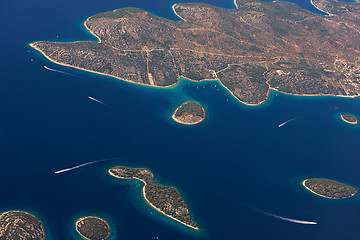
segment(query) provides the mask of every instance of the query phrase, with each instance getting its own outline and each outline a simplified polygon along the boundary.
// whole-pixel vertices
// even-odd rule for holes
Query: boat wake
[[[285,221],[298,224],[313,225],[317,225],[317,222],[301,220],[295,219],[284,217],[268,212],[262,210],[247,204],[243,203],[246,206],[256,211],[268,216],[279,219]]]
[[[78,77],[74,75],[69,73],[54,69],[48,67],[44,65],[44,68],[47,70],[59,73],[64,74],[71,76]]]
[[[113,107],[107,104],[106,104],[99,100],[90,96],[88,96],[89,99],[96,102],[101,104],[107,107],[114,109]]]
[[[280,128],[289,123],[299,118],[297,117],[295,118],[293,118],[289,120],[278,125],[279,129]]]
[[[300,220],[289,218],[284,217],[280,216],[274,214],[259,210],[261,212],[266,215],[276,218],[281,220],[290,222],[300,224],[311,225],[315,225],[318,223],[316,222]]]
[[[298,224],[312,225],[316,225],[318,224],[317,222],[301,220],[284,217],[268,212],[262,210],[258,208],[248,204],[232,196],[222,194],[222,196],[227,196],[225,197],[240,204],[246,207],[262,214],[285,221]],[[215,188],[210,187],[210,189],[214,190],[215,193],[217,193],[217,190],[213,189]]]
[[[103,159],[89,162],[85,163],[72,167],[61,170],[56,171],[55,174],[58,174],[70,171],[76,169],[90,165],[97,163],[102,162],[118,159],[120,158],[106,158],[108,159]]]

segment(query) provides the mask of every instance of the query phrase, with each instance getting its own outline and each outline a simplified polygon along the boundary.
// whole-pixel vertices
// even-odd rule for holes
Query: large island
[[[185,202],[181,196],[178,190],[174,187],[164,186],[160,185],[155,182],[154,177],[151,171],[147,169],[143,168],[131,168],[121,166],[115,167],[109,170],[109,174],[112,176],[123,179],[135,179],[139,180],[145,184],[142,190],[143,196],[147,203],[156,210],[164,215],[173,219],[179,222],[184,225],[193,229],[198,230],[198,228],[194,222],[191,218],[189,211]]]
[[[44,240],[45,235],[40,220],[34,216],[26,212],[20,211],[8,211],[0,215],[0,239],[3,240]]]
[[[187,125],[192,125],[197,124],[203,121],[205,117],[205,111],[201,105],[195,102],[189,101],[180,105],[174,112],[172,116],[173,120],[179,123]]]
[[[333,180],[322,178],[311,178],[313,179],[308,179],[303,181],[303,186],[311,192],[319,196],[332,199],[341,199],[348,198],[354,196],[357,192],[358,190],[352,187],[342,183]]]
[[[196,81],[206,80],[218,80],[240,101],[246,104],[255,105],[263,103],[268,97],[270,89],[290,94],[312,96],[321,96],[325,95],[355,97],[360,95],[360,5],[356,3],[343,2],[332,0],[313,0],[312,4],[329,15],[318,15],[302,9],[294,4],[282,1],[266,2],[254,0],[235,0],[236,9],[225,9],[201,3],[175,4],[172,9],[181,20],[177,22],[162,18],[137,8],[125,8],[98,14],[88,18],[84,24],[88,31],[97,37],[98,41],[56,42],[38,41],[29,45],[41,52],[46,58],[55,63],[113,77],[134,83],[152,86],[164,87],[176,84],[180,76]]]

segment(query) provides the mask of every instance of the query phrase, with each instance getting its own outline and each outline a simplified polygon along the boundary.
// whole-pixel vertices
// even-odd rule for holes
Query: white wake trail
[[[311,225],[315,225],[318,223],[316,222],[300,220],[289,218],[284,217],[280,216],[270,213],[263,211],[260,210],[262,213],[267,215],[281,220],[290,222],[300,224]]]
[[[107,104],[106,104],[103,102],[93,97],[89,96],[88,97],[89,99],[96,102],[101,104],[107,107],[114,109],[113,107]]]
[[[317,222],[301,220],[289,218],[284,217],[268,212],[267,212],[255,207],[242,202],[243,205],[248,207],[256,211],[268,216],[279,219],[285,221],[299,224],[312,225],[317,225]]]
[[[89,99],[99,103],[103,105],[107,105],[101,101],[90,96],[88,96]]]
[[[108,159],[103,159],[89,162],[85,163],[72,167],[56,171],[55,174],[57,174],[69,171],[83,167],[88,166],[86,165],[91,165],[96,163],[101,162],[112,160],[118,159],[120,158],[106,158]]]
[[[278,125],[279,129],[280,128],[289,123],[299,118],[297,117],[298,118],[293,118],[289,120]]]
[[[69,76],[74,76],[77,77],[74,75],[69,73],[54,69],[48,67],[44,65],[44,68],[47,70],[60,73],[62,74],[71,75]]]
[[[226,198],[230,199],[248,208],[265,215],[275,218],[285,221],[299,224],[312,225],[316,225],[319,223],[312,221],[307,221],[289,218],[284,217],[268,212],[265,211],[248,204],[237,199],[237,198],[227,195],[222,194],[222,196],[226,196]],[[213,189],[216,194],[218,190],[215,190],[215,188],[210,187],[210,189]]]

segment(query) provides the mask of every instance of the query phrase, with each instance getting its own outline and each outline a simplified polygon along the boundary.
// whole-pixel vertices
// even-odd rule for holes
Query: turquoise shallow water
[[[0,105],[2,112],[0,120],[0,150],[1,155],[0,184],[3,195],[0,201],[0,211],[25,210],[37,215],[45,226],[47,239],[79,239],[74,228],[75,219],[89,214],[105,218],[113,229],[113,239],[250,239],[358,239],[360,232],[360,197],[339,201],[319,198],[304,190],[301,185],[302,180],[311,177],[327,177],[360,187],[359,166],[359,126],[352,126],[339,121],[339,114],[350,113],[360,116],[360,99],[325,97],[295,97],[273,92],[266,103],[258,107],[248,107],[238,102],[216,82],[194,83],[184,80],[169,89],[162,89],[139,86],[100,76],[54,65],[26,46],[26,43],[37,40],[74,40],[92,38],[81,26],[83,20],[95,13],[127,6],[142,7],[159,15],[175,19],[170,7],[176,1],[88,1],[85,6],[82,1],[55,1],[50,4],[41,0],[34,3],[24,2],[20,5],[10,2],[0,4],[1,27],[6,34],[2,38]],[[181,191],[201,231],[193,231],[153,211],[141,197],[141,184],[135,181],[128,182],[115,179],[106,173],[109,168],[118,165],[151,168],[160,184],[174,185]],[[205,121],[195,126],[183,126],[171,121],[171,114],[179,104],[188,100],[194,100],[203,104],[207,112]],[[53,172],[88,162],[113,157],[120,159],[102,162],[57,175]],[[266,215],[263,211],[287,218],[318,222],[317,226],[296,224]],[[229,8],[234,6],[231,1],[207,1],[207,3]],[[89,94],[112,107],[112,109],[88,100]],[[74,76],[44,70],[43,65],[69,73]],[[303,8],[312,8],[308,2],[298,1]],[[279,129],[278,124],[296,118]]]

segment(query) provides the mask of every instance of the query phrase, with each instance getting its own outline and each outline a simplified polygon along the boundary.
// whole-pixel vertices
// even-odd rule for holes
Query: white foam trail
[[[101,101],[90,96],[88,96],[89,99],[104,105],[107,105]]]
[[[68,168],[61,170],[56,171],[55,174],[57,174],[69,171],[83,167],[100,162],[112,160],[117,159],[119,158],[106,158],[108,159],[103,159],[95,161],[85,163],[69,168]]]
[[[269,216],[286,221],[299,224],[311,225],[315,225],[318,223],[316,222],[300,220],[289,218],[287,218],[280,216],[270,213],[262,211],[261,212]]]
[[[96,102],[108,107],[114,109],[112,106],[108,105],[97,99],[90,96],[88,96],[89,99]]]
[[[312,225],[317,225],[317,222],[309,221],[307,221],[295,219],[283,217],[269,212],[267,212],[252,206],[245,203],[241,202],[243,205],[248,207],[256,211],[268,216],[276,218],[281,220],[290,222],[299,224]]]
[[[313,225],[317,225],[318,224],[317,222],[300,220],[289,218],[284,217],[273,214],[262,210],[246,203],[238,200],[238,199],[228,195],[222,195],[225,196],[227,198],[237,202],[244,206],[260,213],[268,216],[276,218],[281,220],[299,224]],[[215,188],[209,188],[215,190],[214,192],[217,193],[218,190],[213,189]]]
[[[98,161],[92,161],[94,162],[90,162],[79,165],[69,168],[61,170],[55,172],[55,174],[57,174],[73,170],[79,168],[89,165],[96,163]]]
[[[76,76],[74,75],[69,73],[54,69],[48,67],[44,65],[44,68],[47,70],[60,73],[72,76]]]
[[[278,125],[279,129],[280,128],[292,121],[296,120],[298,118],[295,118],[291,119]]]

